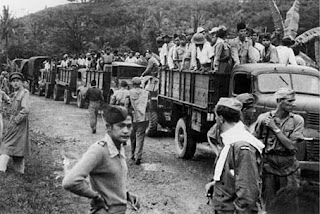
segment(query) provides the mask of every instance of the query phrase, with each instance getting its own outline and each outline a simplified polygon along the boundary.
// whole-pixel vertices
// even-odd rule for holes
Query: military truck
[[[276,108],[276,101],[273,95],[278,88],[283,87],[288,87],[293,88],[296,92],[296,107],[294,111],[304,117],[305,121],[304,134],[305,140],[298,145],[299,152],[297,157],[301,162],[303,167],[315,169],[319,167],[319,107],[320,103],[319,90],[319,72],[311,67],[299,66],[289,66],[277,64],[257,64],[246,64],[235,66],[230,74],[224,74],[214,73],[202,74],[197,72],[160,70],[160,83],[158,101],[158,123],[163,127],[168,127],[175,130],[175,139],[176,149],[179,157],[187,159],[192,158],[196,150],[197,142],[202,142],[206,141],[206,134],[209,129],[215,122],[214,108],[220,97],[233,97],[242,93],[252,93],[257,98],[256,109],[257,107],[256,117],[262,113]]]
[[[110,85],[111,73],[109,72],[99,71],[92,69],[81,68],[79,69],[75,67],[67,68],[58,67],[55,80],[55,84],[53,90],[53,99],[57,101],[63,97],[64,104],[69,104],[73,100],[77,100],[77,107],[81,108],[85,107],[85,102],[84,95],[86,91],[90,85],[90,83],[94,78],[97,82],[97,87],[103,90],[103,94],[106,100],[110,89]]]

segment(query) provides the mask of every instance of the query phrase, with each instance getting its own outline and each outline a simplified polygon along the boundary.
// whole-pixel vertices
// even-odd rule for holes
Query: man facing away
[[[99,109],[102,101],[104,101],[103,95],[101,90],[97,88],[96,84],[96,80],[92,80],[91,83],[91,88],[88,89],[85,95],[85,99],[88,100],[89,100],[89,107],[88,107],[90,122],[90,126],[92,130],[93,135],[94,134],[96,133],[97,119]]]
[[[120,85],[120,89],[116,91],[115,92],[111,97],[110,104],[111,105],[117,105],[126,106],[126,102],[128,97],[129,97],[128,83],[125,81],[121,81]]]
[[[132,128],[132,116],[129,115],[127,109],[123,107],[110,105],[103,114],[106,122],[107,132],[105,138],[91,145],[87,151],[80,160],[68,173],[63,180],[62,185],[65,189],[80,196],[86,197],[92,199],[90,213],[93,214],[125,214],[127,207],[127,202],[130,202],[135,209],[139,209],[139,203],[136,196],[128,192],[126,187],[127,173],[127,167],[124,148],[123,144],[129,139]],[[90,187],[86,182],[86,177],[90,176]]]
[[[258,209],[256,204],[259,198],[261,178],[260,180],[259,166],[261,163],[261,155],[264,145],[256,138],[247,131],[244,124],[240,120],[242,106],[241,102],[234,98],[220,98],[216,106],[215,112],[216,116],[217,126],[220,130],[223,145],[223,149],[221,151],[215,164],[213,181],[206,185],[206,191],[208,191],[212,186],[214,189],[212,201],[216,214],[229,213],[227,214],[242,213],[257,213]]]
[[[133,128],[132,133],[130,138],[131,140],[131,159],[134,160],[137,165],[141,164],[143,148],[146,128],[148,127],[149,121],[149,115],[147,111],[149,98],[149,92],[146,90],[141,88],[141,80],[139,77],[135,77],[132,79],[133,87],[130,91],[129,102],[129,109],[131,109],[133,113]]]
[[[275,94],[275,98],[277,102],[277,109],[262,114],[258,117],[254,135],[265,144],[263,174],[263,197],[266,204],[266,210],[270,209],[270,202],[282,188],[289,187],[299,187],[299,177],[300,175],[299,162],[296,158],[296,145],[303,137],[304,120],[300,115],[294,114],[292,112],[294,105],[295,97],[295,93],[292,89],[286,88],[280,88]]]

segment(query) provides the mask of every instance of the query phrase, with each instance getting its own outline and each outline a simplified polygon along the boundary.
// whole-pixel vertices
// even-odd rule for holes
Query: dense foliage
[[[2,55],[11,58],[27,58],[34,55],[47,55],[60,57],[65,53],[83,53],[108,46],[122,50],[129,48],[136,51],[143,51],[148,48],[156,50],[155,38],[159,35],[179,33],[189,28],[195,28],[200,25],[209,29],[220,24],[228,25],[231,36],[235,34],[236,23],[240,20],[244,20],[251,27],[271,32],[275,29],[267,1],[261,0],[248,0],[241,3],[237,0],[227,0],[223,1],[213,0],[114,0],[86,0],[75,0],[68,4],[48,9],[17,19],[12,19],[4,14],[1,18],[1,27]],[[311,28],[319,26],[319,10],[317,1],[301,0],[299,29],[298,35]],[[283,17],[292,4],[294,0],[278,0],[277,4]],[[314,49],[310,43],[307,54],[314,58]],[[5,18],[9,22],[2,22]]]

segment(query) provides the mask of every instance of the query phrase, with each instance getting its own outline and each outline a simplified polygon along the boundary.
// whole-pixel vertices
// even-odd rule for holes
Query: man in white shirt
[[[210,70],[211,68],[211,59],[213,56],[213,50],[211,44],[206,40],[204,35],[200,33],[196,33],[192,38],[192,42],[195,44],[196,48],[196,57],[199,62],[199,63],[201,66],[201,70],[205,72]]]
[[[132,63],[136,63],[137,61],[137,59],[134,55],[133,51],[131,51],[130,50],[129,55],[126,59],[125,62]]]
[[[170,41],[170,37],[168,35],[164,35],[166,36],[163,36],[163,44],[161,48],[161,52],[159,53],[160,57],[160,62],[162,66],[164,66],[168,65],[167,60],[169,50],[168,48],[168,44]]]
[[[297,65],[297,64],[294,53],[291,47],[294,43],[294,42],[291,38],[287,37],[284,37],[281,42],[281,45],[277,47],[278,55],[279,59],[279,63],[281,64],[285,64],[285,65],[289,64],[293,65]]]
[[[168,62],[169,69],[171,70],[175,68],[177,68],[177,67],[174,63],[174,57],[175,59],[174,55],[176,52],[177,47],[180,45],[180,40],[178,36],[179,35],[175,35],[173,43],[174,43],[173,46],[170,47],[168,54],[167,62]]]

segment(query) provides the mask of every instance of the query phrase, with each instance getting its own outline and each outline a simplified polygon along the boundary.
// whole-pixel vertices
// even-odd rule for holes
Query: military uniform
[[[268,210],[269,203],[275,196],[278,190],[285,187],[299,187],[299,179],[300,173],[299,166],[299,162],[296,158],[296,150],[289,150],[282,144],[273,131],[265,126],[262,121],[266,118],[270,116],[276,120],[276,124],[285,136],[296,144],[299,140],[303,138],[303,134],[302,133],[304,125],[304,119],[299,115],[291,113],[285,118],[281,120],[275,117],[275,111],[271,111],[260,115],[257,120],[257,124],[255,130],[255,136],[260,139],[262,139],[266,147],[264,156],[263,187],[263,196],[266,202]]]
[[[89,109],[90,126],[94,134],[96,131],[97,119],[98,113],[100,106],[102,100],[103,102],[103,95],[101,90],[96,87],[93,87],[88,89],[85,96],[87,101],[88,100],[89,100],[89,104],[88,111]]]

